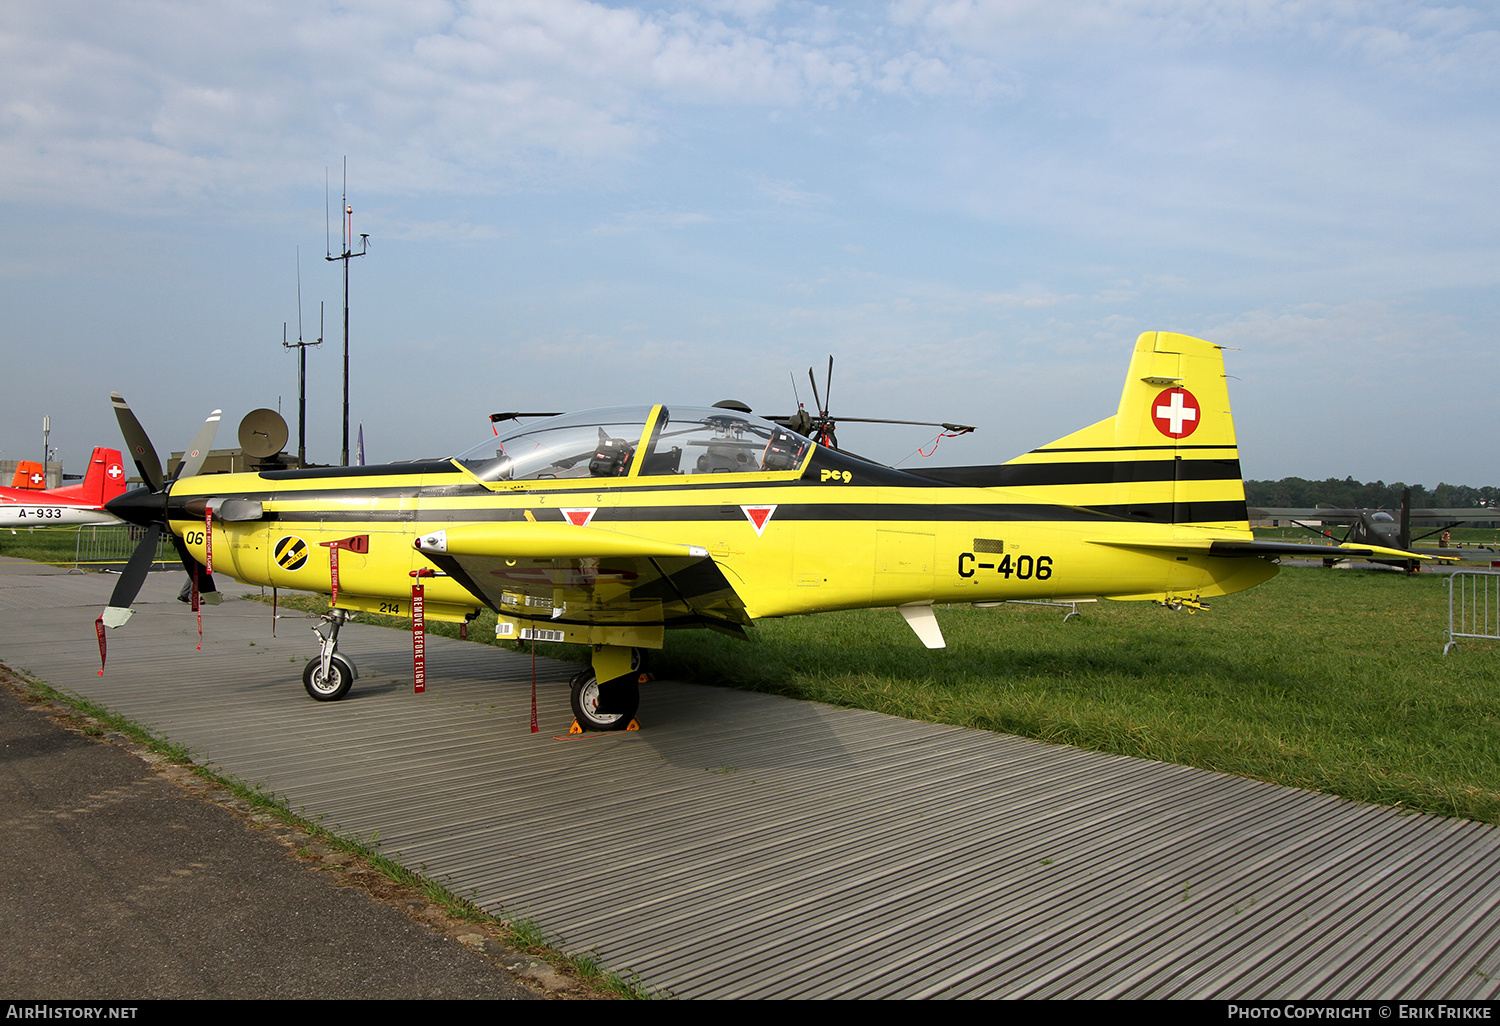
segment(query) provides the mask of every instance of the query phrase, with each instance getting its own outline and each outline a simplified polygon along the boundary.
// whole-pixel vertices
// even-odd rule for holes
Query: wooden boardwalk
[[[1419,816],[1198,770],[766,696],[672,682],[643,688],[642,732],[566,739],[568,666],[538,661],[540,734],[530,734],[531,659],[488,647],[428,638],[428,694],[412,695],[409,634],[350,624],[343,645],[363,674],[346,700],[323,705],[305,697],[299,674],[314,645],[302,616],[282,620],[272,640],[269,606],[235,599],[205,611],[202,652],[192,612],[173,600],[179,575],[153,574],[129,626],[110,633],[108,672],[100,678],[93,622],[114,580],[0,561],[0,660],[150,724],[219,769],[282,794],[307,817],[369,840],[490,909],[527,915],[569,951],[596,951],[604,964],[680,997],[1494,998],[1500,994],[1500,833],[1487,825]]]

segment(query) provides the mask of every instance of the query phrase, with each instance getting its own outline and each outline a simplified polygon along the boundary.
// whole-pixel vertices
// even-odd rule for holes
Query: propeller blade
[[[826,417],[827,410],[819,396],[814,375],[812,368],[809,368],[809,377],[815,400],[815,408],[819,411],[819,415]]]
[[[182,539],[174,534],[172,538],[184,570],[190,578],[196,577],[198,587],[200,602],[205,604],[218,605],[222,599],[216,588],[212,574],[207,573],[206,568],[191,555]]]
[[[196,476],[205,461],[217,430],[222,411],[215,409],[209,416],[192,441],[173,477],[174,482],[180,478]]]
[[[123,437],[143,480],[155,491],[160,491],[164,482],[161,462],[146,433],[122,396],[112,392],[111,398]]]
[[[111,628],[122,626],[133,613],[131,606],[154,560],[161,527],[153,523],[147,530],[144,537],[131,556],[112,594],[107,607],[102,616],[104,625]]]
[[[824,394],[825,399],[828,404],[823,411],[825,417],[831,408],[831,378],[833,369],[834,357],[830,353],[827,376]]]

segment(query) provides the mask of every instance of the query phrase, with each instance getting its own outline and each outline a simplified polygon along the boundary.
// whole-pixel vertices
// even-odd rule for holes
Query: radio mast
[[[347,467],[349,463],[349,263],[351,259],[365,255],[367,251],[368,233],[360,233],[361,248],[358,252],[352,251],[352,208],[347,201],[347,156],[344,161],[344,179],[342,201],[341,253],[336,256],[331,253],[331,246],[326,256],[327,262],[341,261],[343,265],[343,329],[344,338],[343,361],[343,404],[341,465]],[[327,188],[325,171],[325,222],[327,222]]]
[[[300,278],[300,246],[297,251],[297,294],[299,327],[298,340],[294,345],[286,340],[286,325],[284,321],[283,340],[283,348],[298,349],[299,375],[299,400],[298,467],[306,466],[305,445],[306,366],[306,348],[310,346],[320,346],[323,340],[323,306],[320,301],[320,321],[319,336],[315,342],[309,343],[303,341]]]

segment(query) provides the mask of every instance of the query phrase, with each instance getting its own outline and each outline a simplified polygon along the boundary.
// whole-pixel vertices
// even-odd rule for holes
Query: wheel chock
[[[575,717],[568,731],[569,735],[580,735],[586,732]],[[637,719],[633,718],[624,729],[626,731],[639,731],[641,727]],[[600,733],[609,733],[607,732],[597,732]]]

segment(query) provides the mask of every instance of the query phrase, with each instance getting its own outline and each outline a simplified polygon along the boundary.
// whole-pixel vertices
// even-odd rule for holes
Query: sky
[[[221,448],[250,409],[281,408],[296,446],[297,365],[282,336],[305,339],[326,339],[308,353],[308,459],[339,462],[343,299],[337,210],[344,186],[369,252],[350,261],[351,401],[371,462],[451,455],[483,439],[491,411],[738,399],[769,415],[812,404],[806,369],[834,358],[833,413],[977,424],[975,435],[941,442],[932,463],[999,463],[1113,413],[1136,334],[1170,329],[1225,345],[1244,476],[1499,484],[1494,441],[1500,434],[1500,175],[1500,15],[1493,7],[1383,0],[917,0],[828,4],[743,0],[627,4],[559,0],[175,3],[10,0],[0,7],[0,343],[8,387],[0,411],[0,458],[39,458],[43,415],[66,471],[79,473],[93,445],[120,445],[107,393],[124,393],[160,452],[183,448],[211,408],[224,409]],[[881,462],[921,465],[933,430],[846,427],[840,442]]]

